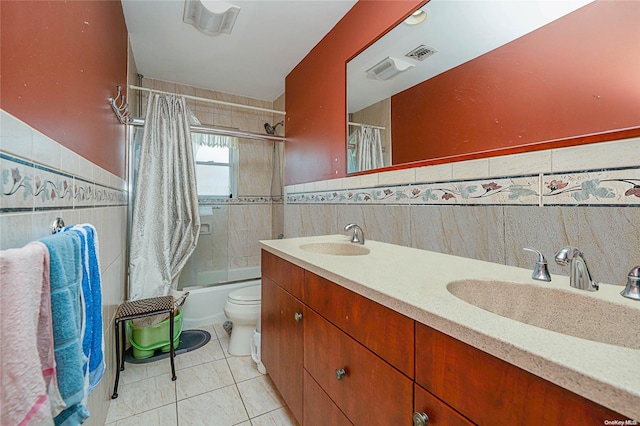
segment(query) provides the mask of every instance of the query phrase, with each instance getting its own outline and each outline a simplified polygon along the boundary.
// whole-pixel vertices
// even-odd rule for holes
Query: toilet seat
[[[260,304],[261,298],[261,285],[257,285],[253,286],[247,287],[241,289],[235,290],[229,293],[228,298],[228,302],[238,305],[253,305]]]

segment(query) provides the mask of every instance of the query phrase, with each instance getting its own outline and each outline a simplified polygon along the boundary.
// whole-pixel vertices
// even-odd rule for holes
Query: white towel
[[[2,361],[0,393],[0,403],[2,410],[0,421],[1,425],[53,424],[53,416],[65,407],[57,387],[55,372],[55,363],[50,300],[49,267],[49,252],[43,244],[35,242],[20,249],[12,249],[0,251],[0,335],[0,357]]]

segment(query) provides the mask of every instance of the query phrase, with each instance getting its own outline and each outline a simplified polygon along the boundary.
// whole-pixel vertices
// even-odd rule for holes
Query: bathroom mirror
[[[640,8],[636,3],[583,0],[549,1],[461,1],[431,0],[405,21],[398,25],[347,63],[347,153],[348,173],[418,162],[438,163],[615,139],[640,135],[640,89],[637,78],[640,73],[640,58],[634,54],[640,41],[637,25]],[[374,158],[360,159],[368,151],[374,152]],[[371,126],[367,135],[363,130]]]

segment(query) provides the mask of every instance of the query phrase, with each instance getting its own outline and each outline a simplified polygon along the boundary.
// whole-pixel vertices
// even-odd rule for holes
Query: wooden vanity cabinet
[[[302,422],[303,408],[303,329],[302,316],[303,309],[301,301],[288,292],[285,288],[302,294],[304,273],[302,269],[292,264],[263,251],[261,318],[261,360],[269,375],[298,422]],[[280,281],[275,281],[274,276]]]
[[[604,424],[604,420],[621,420],[625,417],[567,390],[425,325],[416,322],[388,308],[262,250],[262,360],[270,376],[296,418],[303,426],[328,425],[411,425],[414,411],[429,415],[429,425],[545,425]],[[344,369],[344,374],[335,372]]]
[[[570,425],[605,424],[603,420],[619,420],[625,417],[565,389],[425,325],[416,322],[416,383],[425,388],[476,424],[486,425]]]

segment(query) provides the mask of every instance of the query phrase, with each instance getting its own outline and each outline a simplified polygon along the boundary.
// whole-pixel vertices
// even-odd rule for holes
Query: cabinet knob
[[[339,369],[336,369],[335,372],[337,380],[342,380],[346,375],[346,370],[343,368]]]
[[[297,312],[294,314],[294,318],[296,322],[298,322],[302,320],[303,314],[299,312]]]
[[[429,422],[429,418],[426,413],[415,412],[413,415],[413,425],[416,426],[426,426]]]

